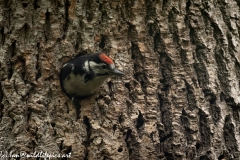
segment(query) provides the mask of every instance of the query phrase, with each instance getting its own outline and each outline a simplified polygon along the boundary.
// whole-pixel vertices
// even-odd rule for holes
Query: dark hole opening
[[[118,152],[122,152],[123,150],[123,148],[121,146],[119,149],[118,147]]]
[[[22,5],[25,9],[28,5],[28,3],[22,3]]]

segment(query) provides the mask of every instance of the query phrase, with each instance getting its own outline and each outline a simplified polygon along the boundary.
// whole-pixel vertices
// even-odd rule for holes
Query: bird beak
[[[115,76],[124,76],[126,75],[122,72],[116,69],[115,68],[112,72],[112,75]]]

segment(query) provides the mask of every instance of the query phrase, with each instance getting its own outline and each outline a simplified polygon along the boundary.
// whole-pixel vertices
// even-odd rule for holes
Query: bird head
[[[109,58],[106,54],[102,53],[98,53],[96,57],[93,57],[93,59],[88,61],[88,65],[87,63],[85,64],[86,68],[90,69],[91,71],[95,73],[96,76],[102,76],[111,77],[118,76],[122,76],[126,75],[124,73],[120,71],[115,68],[115,65],[111,58]]]

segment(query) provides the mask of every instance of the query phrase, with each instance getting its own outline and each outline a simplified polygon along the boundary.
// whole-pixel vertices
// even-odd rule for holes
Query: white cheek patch
[[[93,68],[96,68],[94,67],[99,66],[99,64],[98,64],[93,61],[89,61],[89,65]]]
[[[88,72],[89,72],[89,61],[85,61],[85,62],[83,66],[84,69]]]
[[[96,73],[101,73],[101,71],[99,67],[103,66],[101,65],[105,63],[99,63],[101,64],[96,63],[93,61],[89,61],[90,68]]]

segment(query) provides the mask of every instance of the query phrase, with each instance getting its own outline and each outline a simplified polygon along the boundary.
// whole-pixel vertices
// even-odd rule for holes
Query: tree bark
[[[3,0],[0,3],[0,76],[1,80],[0,89],[0,157],[10,159],[10,153],[18,155],[23,159],[23,152],[28,154],[39,152],[70,155],[71,159],[90,160],[122,160],[185,159],[189,160],[198,159],[202,160],[209,159],[240,159],[240,153],[240,93],[239,89],[240,69],[240,37],[239,0],[220,0],[216,1],[184,0],[175,1],[163,0],[63,0],[23,0],[19,1]],[[95,94],[78,102],[81,110],[77,119],[76,111],[71,100],[65,96],[61,89],[59,81],[59,72],[62,66],[66,61],[83,52],[92,53],[97,51],[104,52],[114,60],[117,68],[126,73],[126,77],[109,79]]]

